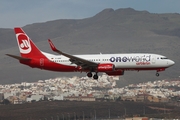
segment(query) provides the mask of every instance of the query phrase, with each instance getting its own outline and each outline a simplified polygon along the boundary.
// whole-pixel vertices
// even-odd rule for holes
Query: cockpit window
[[[167,59],[169,58],[163,57],[159,58],[162,59]]]

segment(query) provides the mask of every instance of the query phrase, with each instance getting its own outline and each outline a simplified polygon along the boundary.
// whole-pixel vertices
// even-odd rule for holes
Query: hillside
[[[24,26],[23,29],[37,45],[42,51],[53,53],[50,49],[47,40],[49,38],[53,40],[57,47],[61,50],[71,54],[77,54],[106,53],[155,53],[164,55],[176,62],[174,66],[168,69],[164,72],[160,73],[160,77],[155,77],[155,71],[151,72],[126,72],[119,82],[119,84],[123,85],[131,83],[135,83],[144,81],[162,79],[178,77],[180,74],[179,67],[180,69],[179,61],[180,61],[179,57],[180,51],[179,52],[180,40],[180,14],[173,13],[171,14],[158,14],[150,13],[147,11],[137,11],[130,8],[120,9],[115,10],[111,9],[106,9],[95,15],[89,18],[81,19],[63,19],[51,21],[48,21],[44,23],[36,23]],[[12,83],[24,81],[31,82],[36,81],[42,79],[52,78],[60,76],[74,76],[72,75],[84,76],[87,74],[83,73],[62,73],[46,71],[37,69],[33,69],[26,66],[22,65],[16,60],[15,60],[4,55],[7,53],[14,54],[18,55],[19,53],[14,33],[12,29],[0,29],[0,37],[1,41],[0,50],[0,69],[1,73],[0,78],[1,81],[0,84]]]

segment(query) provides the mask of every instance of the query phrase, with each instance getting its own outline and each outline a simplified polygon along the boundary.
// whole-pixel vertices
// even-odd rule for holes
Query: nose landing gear
[[[156,76],[158,77],[159,76],[159,72],[164,71],[165,71],[165,68],[159,68],[158,70],[157,68]]]
[[[156,74],[157,78],[159,75],[158,71]]]

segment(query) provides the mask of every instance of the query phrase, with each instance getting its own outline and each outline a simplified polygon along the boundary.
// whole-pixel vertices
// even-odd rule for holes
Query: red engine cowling
[[[106,72],[107,75],[112,76],[119,76],[124,75],[124,70],[115,70],[117,71]]]
[[[114,64],[99,64],[97,68],[97,71],[100,72],[111,72],[115,70],[115,68]]]

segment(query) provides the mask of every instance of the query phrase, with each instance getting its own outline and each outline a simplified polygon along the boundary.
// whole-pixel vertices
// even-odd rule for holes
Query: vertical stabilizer
[[[14,29],[16,36],[17,41],[21,56],[25,58],[41,57],[45,57],[44,56],[42,53],[38,48],[28,36],[22,29],[23,28],[14,28]]]

